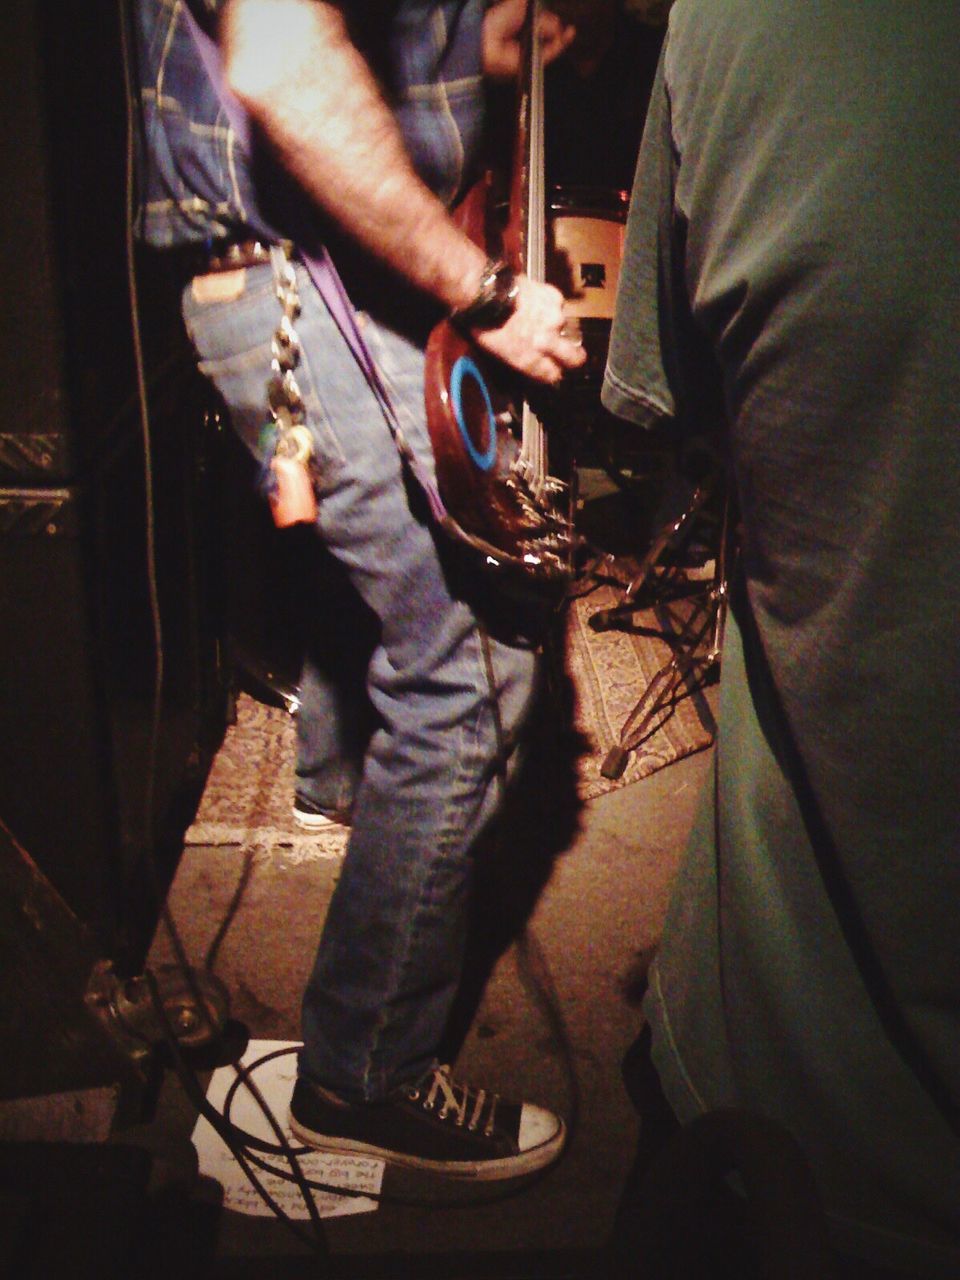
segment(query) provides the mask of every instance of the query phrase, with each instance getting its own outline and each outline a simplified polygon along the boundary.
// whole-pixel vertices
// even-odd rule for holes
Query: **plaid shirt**
[[[141,186],[139,233],[147,243],[160,247],[231,238],[261,224],[277,225],[293,239],[303,239],[303,231],[266,206],[275,191],[289,186],[280,174],[258,163],[255,175],[222,111],[217,95],[200,61],[183,16],[183,0],[136,0],[135,15],[142,128],[139,167]],[[393,106],[412,161],[423,181],[449,204],[468,181],[479,141],[483,110],[480,35],[485,0],[344,0],[342,7]],[[194,10],[200,22],[207,22],[225,0],[194,0]]]

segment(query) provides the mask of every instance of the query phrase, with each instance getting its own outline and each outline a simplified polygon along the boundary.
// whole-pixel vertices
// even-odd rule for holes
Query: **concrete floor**
[[[524,932],[497,959],[457,1061],[462,1076],[510,1095],[538,1100],[571,1118],[572,1136],[561,1163],[538,1183],[507,1199],[485,1205],[410,1207],[382,1203],[377,1211],[325,1222],[326,1243],[343,1275],[544,1275],[585,1275],[606,1240],[634,1149],[638,1120],[620,1081],[620,1060],[638,1031],[638,972],[659,935],[667,894],[710,755],[706,750],[583,806],[570,844],[557,857]],[[218,944],[215,970],[230,992],[231,1013],[255,1039],[296,1040],[299,999],[338,865],[334,860],[286,863],[281,855],[253,861],[238,903],[234,898],[246,865],[238,848],[186,848],[167,903],[192,963],[200,965],[230,912],[230,923]],[[281,1257],[289,1268],[310,1252],[281,1222],[211,1211],[205,1228],[221,1274],[276,1274]],[[145,1143],[158,1159],[159,1176],[183,1190],[192,1168],[190,1137],[196,1112],[173,1073],[166,1073],[150,1122],[128,1131],[125,1139]],[[169,943],[161,930],[150,958],[155,964],[170,958]],[[424,1191],[388,1181],[384,1193],[420,1199]],[[190,1195],[216,1202],[216,1189],[195,1187]]]
[[[485,1204],[454,1202],[449,1190],[398,1180],[388,1172],[381,1205],[372,1212],[324,1220],[321,1245],[329,1260],[319,1264],[316,1245],[273,1217],[253,1217],[220,1209],[220,1188],[198,1177],[192,1137],[198,1104],[161,1054],[151,1059],[148,1084],[132,1105],[119,1106],[108,1144],[149,1153],[148,1224],[135,1232],[136,1265],[117,1272],[145,1277],[337,1276],[463,1280],[481,1275],[506,1279],[606,1277],[602,1256],[636,1144],[639,1120],[621,1082],[621,1060],[638,1032],[640,975],[659,936],[669,890],[711,755],[709,748],[579,807],[558,805],[564,790],[542,780],[532,788],[542,805],[531,820],[508,821],[480,886],[477,934],[485,943],[472,951],[456,1047],[459,1075],[509,1096],[534,1099],[566,1115],[571,1136],[563,1159],[546,1176],[518,1193]],[[298,1040],[299,1002],[339,864],[335,859],[297,861],[280,851],[251,858],[240,848],[185,845],[166,903],[191,966],[211,967],[228,992],[231,1030],[255,1040]],[[48,1098],[31,1107],[25,1133],[40,1140],[104,1142],[104,1092],[55,1107]],[[148,959],[154,967],[174,958],[168,929],[160,927]],[[206,1089],[210,1064],[201,1056],[192,1063],[200,1089]],[[88,1275],[75,1258],[64,1274]],[[607,549],[618,550],[609,523]],[[602,487],[596,502],[610,498],[609,486]]]

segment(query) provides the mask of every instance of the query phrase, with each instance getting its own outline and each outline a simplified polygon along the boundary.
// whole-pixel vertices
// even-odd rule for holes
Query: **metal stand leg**
[[[725,495],[713,579],[670,641],[674,654],[654,675],[622,727],[619,741],[608,753],[601,767],[601,775],[609,779],[618,779],[625,769],[629,755],[660,725],[676,704],[696,686],[714,677],[719,667],[728,598],[728,569],[730,508],[729,497]],[[685,530],[713,492],[711,485],[698,488],[689,507],[680,518],[658,535],[634,578],[625,589],[621,603],[594,616],[590,624],[601,630],[609,629],[618,620],[633,615],[637,610],[636,596],[647,583],[664,551]],[[679,591],[674,581],[673,596],[692,593]]]
[[[697,486],[686,509],[675,519],[660,529],[654,537],[647,553],[641,562],[636,573],[623,590],[620,603],[612,608],[598,611],[591,619],[590,624],[594,630],[606,630],[616,626],[617,622],[632,615],[638,608],[636,601],[641,592],[650,582],[664,552],[681,538],[716,491],[717,481],[712,478]]]

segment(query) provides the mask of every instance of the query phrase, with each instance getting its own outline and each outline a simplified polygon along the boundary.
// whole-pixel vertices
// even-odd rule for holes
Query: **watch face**
[[[516,308],[518,289],[516,274],[511,267],[505,266],[497,272],[495,279],[494,296],[498,312],[498,319],[497,323],[502,324],[513,314]]]

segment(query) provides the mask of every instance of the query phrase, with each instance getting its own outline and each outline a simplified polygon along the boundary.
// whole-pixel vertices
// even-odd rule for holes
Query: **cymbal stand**
[[[611,748],[600,767],[602,776],[615,780],[623,774],[630,753],[635,750],[664,722],[682,699],[716,676],[719,668],[728,600],[728,562],[730,551],[730,500],[726,491],[723,496],[719,538],[714,561],[714,573],[705,591],[700,587],[692,589],[681,571],[665,573],[664,578],[670,585],[670,599],[694,596],[695,602],[690,614],[678,625],[676,633],[668,638],[674,653],[656,672],[622,726],[618,743]],[[660,530],[617,606],[595,613],[589,623],[596,630],[607,630],[638,611],[637,597],[651,579],[663,554],[686,530],[716,490],[716,480],[698,486],[682,516]]]

